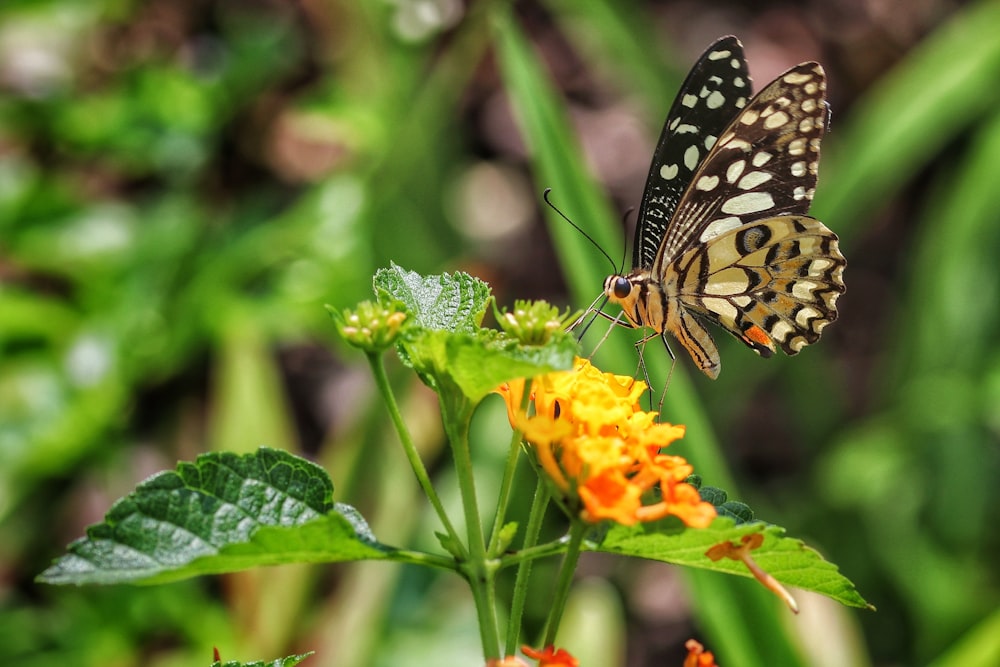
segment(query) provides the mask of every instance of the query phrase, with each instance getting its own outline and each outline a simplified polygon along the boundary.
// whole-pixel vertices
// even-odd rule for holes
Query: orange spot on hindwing
[[[743,336],[744,340],[756,351],[762,356],[766,358],[772,356],[774,350],[773,341],[763,329],[756,325],[754,325],[745,330]]]

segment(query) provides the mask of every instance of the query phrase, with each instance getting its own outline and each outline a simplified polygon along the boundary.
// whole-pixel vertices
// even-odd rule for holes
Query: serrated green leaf
[[[578,351],[578,344],[572,336],[565,335],[555,336],[543,346],[522,345],[516,341],[501,337],[493,330],[479,330],[474,334],[467,334],[425,330],[401,343],[405,357],[427,384],[438,391],[445,391],[452,386],[474,405],[502,383],[515,378],[536,376],[540,374],[572,368],[573,360]]]
[[[288,656],[289,657],[280,658],[270,662],[256,661],[244,663],[237,661],[228,661],[224,662],[216,661],[212,663],[212,667],[294,667],[316,652],[312,651],[305,654]]]
[[[822,594],[848,606],[864,608],[871,606],[860,596],[853,584],[839,572],[837,566],[823,559],[820,554],[797,539],[786,537],[782,528],[760,522],[735,525],[731,519],[717,518],[709,528],[666,531],[655,525],[643,524],[629,527],[618,525],[612,527],[599,545],[588,545],[592,550],[637,557],[691,567],[748,577],[753,576],[741,562],[725,558],[714,562],[705,555],[712,546],[727,541],[739,544],[742,536],[760,532],[765,536],[764,543],[750,554],[761,568],[783,584]]]
[[[332,503],[333,486],[326,472],[313,463],[280,450],[262,448],[255,453],[241,456],[230,453],[203,454],[193,463],[180,463],[175,471],[159,473],[139,485],[134,492],[114,503],[102,523],[89,527],[86,536],[70,544],[67,553],[39,576],[39,581],[54,584],[160,583],[201,575],[236,571],[264,565],[393,558],[393,549],[377,542],[361,516],[350,506]]]
[[[737,525],[754,521],[755,516],[753,511],[747,504],[737,501],[728,501],[717,506],[716,508],[719,516],[731,518]]]
[[[698,478],[696,486],[702,499],[716,507],[719,516],[733,519],[736,524],[746,523],[754,520],[754,512],[749,506],[741,502],[728,500],[728,495],[725,490],[715,487],[708,486],[704,487],[700,486],[700,479],[693,475],[687,481],[692,484],[692,478]]]
[[[490,302],[491,294],[489,286],[480,280],[461,272],[428,276],[422,276],[416,272],[408,271],[393,263],[390,268],[378,269],[373,280],[374,290],[380,301],[392,298],[403,303],[419,325],[426,329],[470,333],[479,328]]]

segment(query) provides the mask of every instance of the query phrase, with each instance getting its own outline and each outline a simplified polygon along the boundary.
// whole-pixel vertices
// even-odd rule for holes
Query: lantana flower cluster
[[[631,377],[602,372],[585,359],[577,358],[572,371],[549,373],[532,379],[529,410],[522,410],[525,381],[521,379],[502,384],[498,391],[505,399],[511,424],[535,449],[540,466],[568,500],[579,499],[582,519],[594,523],[608,518],[624,525],[652,521],[674,514],[690,527],[707,527],[716,515],[714,506],[702,500],[696,488],[685,482],[694,469],[683,457],[663,454],[660,450],[684,435],[685,426],[656,422],[657,412],[642,411],[640,401],[648,385]],[[659,497],[649,492],[658,487]]]

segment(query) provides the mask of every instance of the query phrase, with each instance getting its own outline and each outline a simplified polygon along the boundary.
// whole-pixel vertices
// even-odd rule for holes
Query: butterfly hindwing
[[[751,221],[779,215],[806,215],[816,186],[820,145],[826,123],[825,74],[818,63],[803,63],[785,72],[757,94],[731,122],[694,174],[667,229],[654,265],[654,275],[692,244],[709,242],[712,238]]]
[[[786,354],[794,355],[807,345],[817,341],[824,327],[837,319],[836,301],[844,291],[843,272],[846,262],[839,250],[837,237],[820,222],[807,216],[780,216],[748,224],[712,239],[709,243],[693,247],[676,263],[679,275],[679,301],[685,307],[717,323],[763,356],[771,356],[777,344]]]
[[[640,204],[633,246],[633,267],[648,268],[652,266],[670,220],[694,172],[722,133],[753,93],[741,42],[732,35],[718,40],[707,49],[692,68],[674,100],[656,147]]]

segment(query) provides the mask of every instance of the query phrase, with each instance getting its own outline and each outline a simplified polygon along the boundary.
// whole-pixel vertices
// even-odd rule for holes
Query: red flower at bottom
[[[550,645],[539,651],[527,646],[522,646],[522,650],[525,655],[531,658],[539,660],[538,667],[578,667],[579,661],[564,649],[560,649],[556,650],[555,647]]]
[[[683,667],[718,667],[714,659],[714,655],[710,652],[705,651],[703,646],[694,639],[689,639],[684,646],[688,649],[688,655],[683,664]]]

